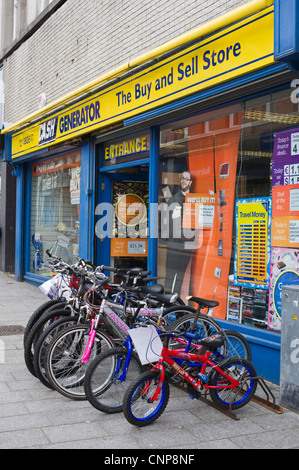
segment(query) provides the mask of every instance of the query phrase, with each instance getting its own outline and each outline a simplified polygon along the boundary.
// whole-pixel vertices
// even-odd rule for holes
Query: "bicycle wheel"
[[[48,327],[40,336],[34,348],[33,363],[35,374],[38,379],[48,388],[53,389],[52,385],[49,381],[46,374],[46,363],[48,350],[49,346],[53,340],[59,333],[65,329],[77,324],[79,320],[79,316],[69,316],[65,318],[61,318],[50,325]]]
[[[160,417],[166,408],[169,398],[169,384],[166,376],[156,401],[151,402],[151,398],[157,389],[157,386],[159,378],[159,372],[153,370],[145,372],[128,387],[123,399],[123,409],[124,415],[128,422],[139,427],[145,426],[150,424]]]
[[[176,306],[169,307],[164,310],[162,317],[163,322],[164,326],[170,329],[175,322],[181,318],[187,315],[192,313],[194,314],[196,313],[196,309],[192,307],[190,307],[186,305],[182,306],[183,305],[174,305]]]
[[[255,369],[251,363],[245,359],[241,359],[232,357],[225,360],[219,364],[219,367],[233,378],[240,382],[239,388],[235,389],[229,388],[230,383],[229,379],[224,377],[222,373],[215,370],[212,371],[210,378],[209,385],[216,387],[222,387],[218,389],[216,388],[210,388],[210,395],[213,402],[219,407],[226,410],[230,409],[233,410],[238,409],[246,405],[251,399],[256,391],[257,383],[255,378],[257,375]]]
[[[86,397],[93,407],[101,411],[108,413],[114,413],[122,411],[124,394],[129,384],[141,374],[142,370],[142,366],[136,354],[132,352],[127,371],[124,377],[122,377],[128,353],[128,349],[123,346],[118,348],[113,348],[96,357],[90,364],[87,369],[84,380],[84,388]]]
[[[70,310],[66,309],[61,310],[55,310],[48,312],[46,311],[36,323],[32,327],[27,336],[24,346],[24,358],[26,366],[29,371],[32,375],[36,377],[36,374],[34,368],[33,361],[35,346],[35,344],[38,338],[42,333],[49,325],[57,320],[62,317],[66,317],[70,316]]]
[[[251,349],[249,344],[245,337],[240,333],[236,331],[232,330],[224,330],[224,334],[226,342],[226,347],[224,350],[226,357],[235,357],[247,359],[250,363],[251,359]]]
[[[191,313],[183,316],[173,323],[169,329],[173,332],[177,332],[179,336],[183,336],[184,332],[193,330],[191,331],[198,335],[198,340],[191,341],[195,345],[197,341],[205,337],[210,336],[213,334],[222,333],[222,328],[210,317],[205,314],[199,314],[195,327],[194,328],[194,323],[195,313]],[[168,336],[165,343],[167,348],[172,349],[182,347],[182,341],[186,346],[187,341],[180,340],[180,343],[176,338],[172,338]]]
[[[69,328],[58,335],[49,346],[46,365],[46,375],[53,388],[66,397],[78,400],[86,400],[84,389],[84,377],[89,363],[82,364],[81,359],[83,355],[89,338],[90,325],[79,325]],[[101,331],[97,331],[95,336],[90,355],[90,361],[97,355],[115,346],[112,339]]]
[[[28,321],[24,331],[23,340],[23,344],[25,344],[25,342],[30,331],[32,327],[48,309],[52,307],[56,307],[60,309],[65,305],[65,302],[63,302],[59,299],[53,299],[55,300],[51,300],[47,301],[41,305],[33,312]]]

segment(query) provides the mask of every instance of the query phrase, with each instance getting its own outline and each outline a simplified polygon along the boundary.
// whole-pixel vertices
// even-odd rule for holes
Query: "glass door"
[[[102,203],[103,207],[99,204],[97,213],[101,217],[97,220],[96,227],[96,233],[98,242],[97,259],[97,264],[103,264],[119,268],[126,268],[141,267],[147,271],[148,241],[148,167],[145,165],[141,167],[135,167],[120,171],[116,173],[108,172],[104,174],[104,181],[102,185],[103,192]]]
[[[145,271],[147,268],[147,259],[148,249],[147,245],[148,227],[148,219],[147,215],[148,209],[148,181],[131,181],[126,179],[121,180],[112,180],[112,203],[114,210],[112,233],[110,248],[110,265],[119,268],[142,267]]]

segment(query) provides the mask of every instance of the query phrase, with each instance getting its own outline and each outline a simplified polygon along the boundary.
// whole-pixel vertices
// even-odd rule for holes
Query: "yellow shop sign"
[[[67,107],[49,118],[29,127],[25,131],[16,132],[12,138],[12,157],[16,158],[31,152],[37,151],[41,148],[56,144],[120,121],[186,96],[268,65],[274,63],[274,10],[272,6],[239,22],[168,58],[126,79],[87,98],[72,106]]]

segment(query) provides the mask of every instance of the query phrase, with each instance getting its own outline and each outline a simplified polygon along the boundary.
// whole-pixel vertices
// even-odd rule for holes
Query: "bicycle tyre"
[[[54,389],[64,396],[76,400],[86,400],[86,396],[84,390],[84,377],[89,363],[81,364],[81,358],[85,350],[86,344],[89,337],[90,325],[87,323],[82,325],[77,325],[67,329],[59,334],[52,342],[49,347],[48,352],[46,366],[46,374],[49,381],[52,385]],[[94,343],[91,352],[90,360],[102,352],[103,347],[110,349],[114,346],[113,339],[101,331],[97,330]]]
[[[234,330],[224,330],[224,332],[226,343],[226,351],[225,355],[228,357],[237,357],[245,359],[251,362],[251,349],[249,344],[245,337],[240,333]]]
[[[219,389],[213,388],[209,389],[211,398],[214,404],[223,409],[227,410],[231,409],[232,411],[240,408],[246,405],[251,399],[256,391],[257,381],[255,378],[257,375],[254,367],[250,362],[245,359],[231,357],[219,363],[219,367],[230,374],[236,376],[233,378],[237,378],[238,374],[243,376],[240,388],[236,391],[231,389]],[[216,387],[218,383],[225,384],[226,380],[220,372],[213,370],[210,377],[209,385]],[[244,392],[242,389],[244,385]]]
[[[140,375],[140,377],[130,384],[124,396],[123,405],[123,409],[124,415],[128,422],[136,426],[141,427],[151,424],[161,416],[167,405],[170,393],[168,380],[166,376],[161,389],[157,402],[148,403],[149,398],[144,400],[145,393],[141,393],[145,391],[145,383],[146,385],[146,392],[148,396],[155,391],[157,387],[157,380],[159,377],[159,372],[151,370],[152,371],[147,371]]]
[[[41,305],[33,312],[28,321],[25,328],[23,336],[23,343],[24,345],[28,334],[32,327],[39,319],[43,314],[46,311],[53,306],[63,303],[60,299],[53,299],[55,300],[51,300],[47,301]]]
[[[116,413],[122,411],[124,394],[129,384],[139,376],[143,370],[143,368],[136,353],[132,352],[125,381],[119,381],[119,378],[123,372],[123,368],[128,354],[128,349],[123,346],[118,348],[113,348],[96,357],[90,364],[87,369],[84,380],[84,388],[86,397],[93,407],[101,411],[108,413]]]
[[[48,324],[57,318],[63,317],[70,316],[70,312],[67,308],[62,310],[56,310],[48,312],[46,311],[36,323],[32,327],[27,336],[24,346],[24,358],[26,366],[28,370],[32,375],[36,377],[33,363],[34,351],[34,345],[37,339],[43,331],[47,328]]]
[[[38,379],[48,388],[53,389],[52,385],[49,381],[46,374],[46,365],[47,351],[50,344],[53,340],[63,329],[68,327],[73,326],[78,323],[79,316],[70,316],[65,318],[61,318],[50,325],[48,327],[40,336],[34,348],[33,363],[35,374]]]
[[[196,313],[196,309],[192,307],[185,305],[178,304],[164,309],[162,316],[163,320],[167,322],[166,326],[168,327],[166,328],[171,328],[172,324],[177,321],[182,317],[189,314],[193,313],[194,314]]]

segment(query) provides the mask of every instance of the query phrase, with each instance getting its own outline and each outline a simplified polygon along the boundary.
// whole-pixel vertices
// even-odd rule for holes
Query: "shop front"
[[[220,304],[211,313],[221,324],[244,333],[251,343],[254,365],[262,376],[278,384],[280,361],[281,291],[283,285],[298,284],[299,212],[299,115],[294,68],[296,53],[288,57],[289,44],[283,41],[285,21],[296,23],[296,15],[282,15],[279,2],[249,2],[256,7],[245,16],[226,16],[222,23],[205,28],[198,38],[174,50],[155,51],[136,63],[139,71],[121,69],[112,74],[109,81],[94,83],[92,95],[89,86],[72,106],[68,105],[69,98],[61,101],[62,110],[53,109],[51,118],[40,112],[39,121],[28,126],[28,119],[6,129],[6,158],[14,163],[17,182],[16,278],[38,283],[48,275],[45,259],[48,249],[70,262],[79,256],[101,264],[124,268],[138,266],[151,270],[167,290],[178,292],[183,300],[190,295],[218,300]]]

